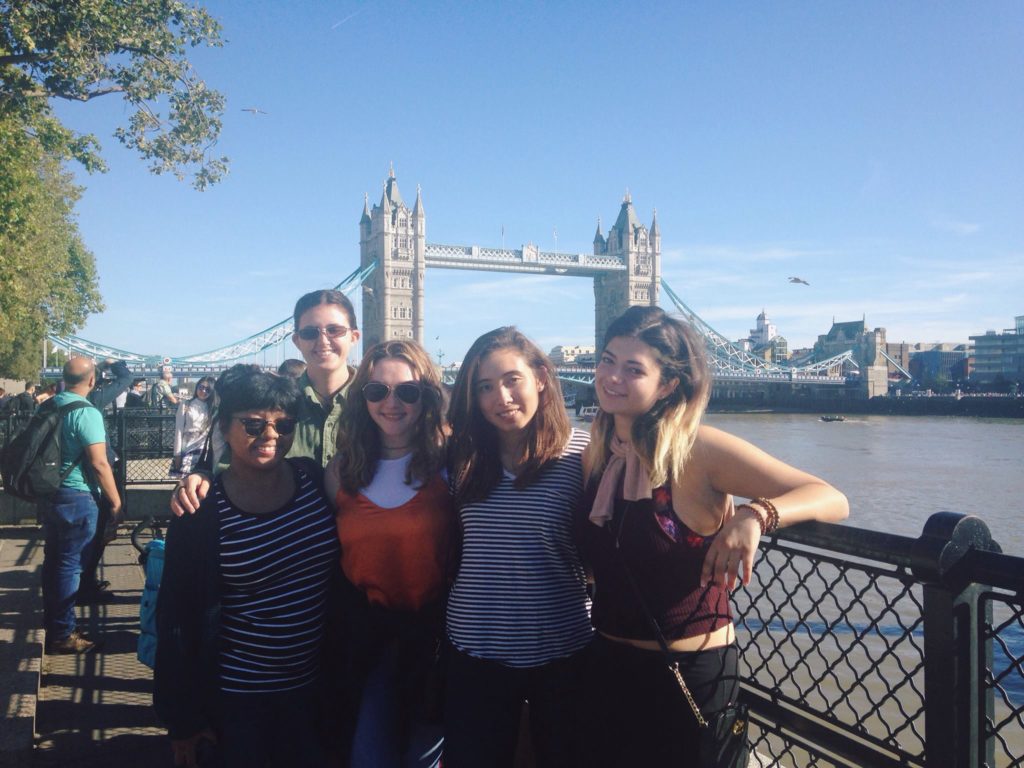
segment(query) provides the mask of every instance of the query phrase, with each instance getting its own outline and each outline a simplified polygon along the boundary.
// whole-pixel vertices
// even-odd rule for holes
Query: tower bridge
[[[705,340],[713,376],[720,383],[846,386],[850,372],[857,368],[850,351],[821,362],[797,367],[773,365],[742,350],[708,325],[661,279],[661,234],[655,210],[650,227],[641,223],[627,192],[613,226],[604,234],[599,220],[591,254],[544,251],[531,243],[518,249],[432,243],[426,241],[426,216],[420,187],[411,210],[405,203],[392,168],[384,182],[380,202],[371,207],[366,197],[359,225],[360,265],[335,287],[348,295],[361,288],[363,348],[387,339],[412,339],[424,344],[424,299],[427,268],[556,275],[592,278],[595,301],[595,346],[599,348],[610,322],[632,305],[658,305],[662,292],[676,311],[689,321]],[[138,375],[155,375],[163,366],[171,366],[176,376],[192,378],[221,370],[239,361],[259,362],[271,350],[283,351],[294,330],[291,316],[268,328],[215,350],[175,357],[130,352],[74,336],[49,336],[50,342],[69,353],[124,359]],[[587,386],[593,382],[593,367],[561,366],[558,375],[566,381]]]

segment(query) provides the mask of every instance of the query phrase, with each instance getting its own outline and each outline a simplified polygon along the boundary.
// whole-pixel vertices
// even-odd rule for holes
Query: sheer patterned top
[[[598,630],[617,637],[652,641],[656,638],[622,564],[628,568],[648,610],[657,621],[665,637],[670,641],[702,635],[728,625],[732,621],[727,591],[714,585],[700,587],[700,575],[705,555],[716,534],[702,536],[689,529],[674,513],[670,485],[655,488],[651,498],[632,502],[616,499],[614,518],[602,528],[589,521],[589,503],[581,504],[577,514],[576,535],[581,554],[593,571],[595,587],[592,611],[593,626]]]

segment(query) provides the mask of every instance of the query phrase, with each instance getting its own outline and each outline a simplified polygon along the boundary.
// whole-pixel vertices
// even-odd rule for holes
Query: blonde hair
[[[649,472],[652,486],[657,487],[680,477],[693,445],[710,396],[711,382],[702,340],[688,324],[667,314],[661,308],[636,306],[629,309],[610,325],[604,339],[604,347],[615,337],[634,337],[650,347],[659,365],[662,385],[676,379],[679,384],[646,413],[634,420],[631,432],[631,441],[634,449]],[[588,480],[597,481],[607,462],[615,426],[613,417],[600,411],[592,426],[590,444],[584,454],[584,473]]]

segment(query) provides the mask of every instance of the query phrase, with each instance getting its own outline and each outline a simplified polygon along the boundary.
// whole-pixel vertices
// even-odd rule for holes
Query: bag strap
[[[618,529],[614,542],[614,549],[615,555],[624,573],[636,600],[653,632],[666,663],[676,679],[700,727],[707,728],[709,724],[702,714],[680,671],[678,662],[673,658],[667,642],[659,624],[648,608],[641,592],[622,554],[620,547],[621,532],[628,512],[632,506],[633,502],[627,501],[620,518]]]

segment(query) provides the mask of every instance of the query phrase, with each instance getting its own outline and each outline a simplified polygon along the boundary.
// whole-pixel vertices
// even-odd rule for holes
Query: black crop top
[[[577,514],[576,539],[581,555],[593,571],[595,583],[592,617],[594,627],[615,637],[655,641],[654,634],[623,569],[622,562],[626,563],[652,615],[669,641],[703,635],[732,623],[727,591],[715,585],[700,587],[700,575],[706,551],[715,537],[695,534],[673,512],[670,486],[654,489],[653,498],[632,502],[616,500],[613,519],[603,527],[595,526],[588,518],[595,490],[591,488]],[[616,541],[621,557],[615,554]]]

